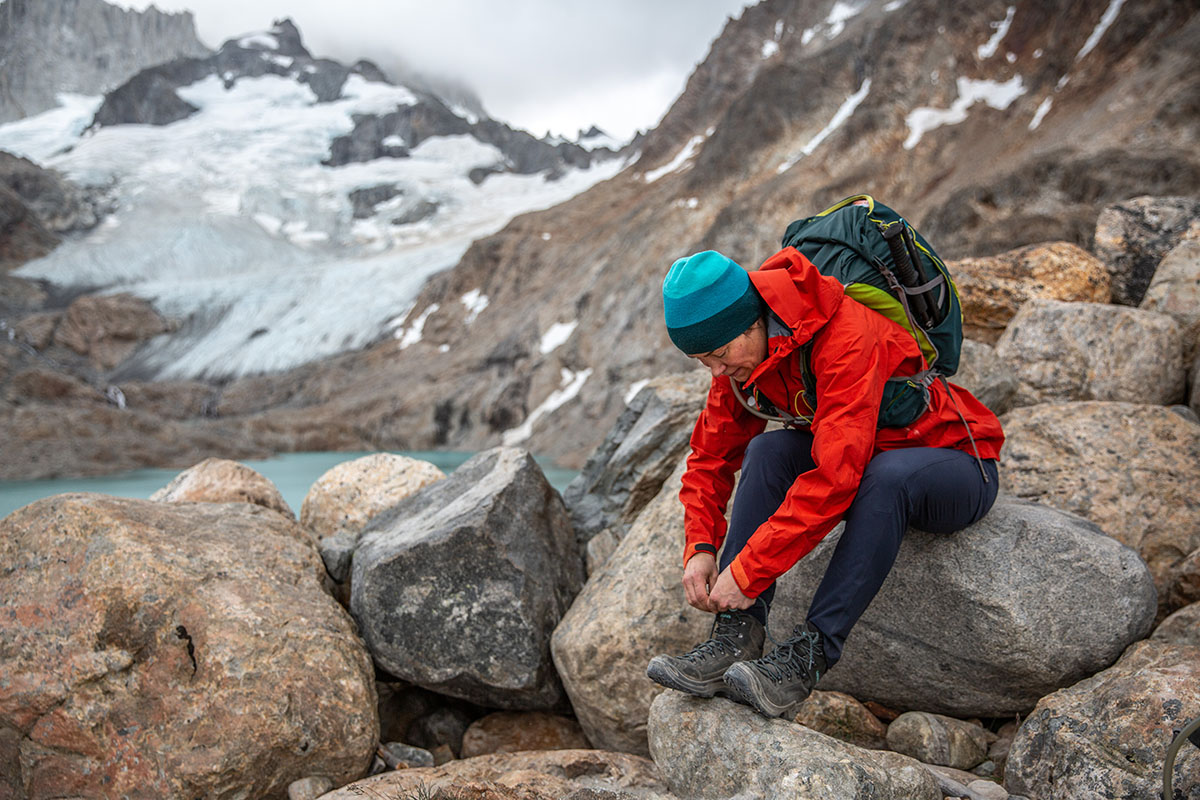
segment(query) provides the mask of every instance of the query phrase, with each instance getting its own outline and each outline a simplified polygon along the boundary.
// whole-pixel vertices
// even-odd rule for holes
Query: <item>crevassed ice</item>
[[[924,134],[941,126],[957,124],[966,119],[969,108],[977,102],[983,102],[993,108],[1000,110],[1007,109],[1011,103],[1026,92],[1021,76],[1017,75],[1002,83],[990,80],[977,80],[961,77],[957,78],[958,97],[948,110],[923,107],[912,110],[905,119],[910,132],[903,145],[905,149],[913,149]]]
[[[544,355],[548,354],[562,345],[569,339],[578,325],[578,319],[567,322],[557,322],[551,325],[542,336],[539,345],[539,352]]]
[[[543,417],[553,412],[576,397],[593,372],[591,367],[578,372],[563,368],[561,372],[561,387],[550,394],[542,403],[529,414],[521,425],[502,433],[502,441],[505,446],[512,446],[531,437],[534,424]]]
[[[136,356],[139,373],[159,378],[224,377],[284,369],[370,343],[394,326],[398,311],[410,305],[427,276],[455,265],[473,240],[495,233],[515,215],[554,205],[615,174],[622,165],[610,161],[548,181],[540,175],[497,174],[477,186],[466,175],[472,166],[495,164],[503,158],[499,150],[466,137],[434,137],[413,150],[412,158],[323,167],[332,139],[353,129],[352,114],[390,111],[414,98],[409,90],[350,76],[344,99],[318,104],[309,88],[281,75],[239,79],[230,90],[215,76],[179,90],[200,111],[167,126],[120,125],[83,133],[101,99],[67,97],[68,105],[0,128],[0,148],[20,152],[86,186],[112,186],[119,210],[92,233],[65,242],[46,257],[22,266],[18,274],[67,286],[101,286],[145,297],[163,314],[183,321],[179,331],[151,342]],[[382,203],[375,217],[354,221],[348,195],[353,189],[394,182],[408,198],[436,203],[436,214],[413,224],[394,226],[395,208]]]
[[[996,53],[1000,43],[1008,32],[1015,15],[1016,6],[1008,6],[1004,20],[989,24],[996,30],[987,42],[977,49],[977,55],[980,60],[990,59]]]

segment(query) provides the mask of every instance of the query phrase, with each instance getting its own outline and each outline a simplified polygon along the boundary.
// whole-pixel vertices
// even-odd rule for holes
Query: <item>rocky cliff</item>
[[[1200,188],[1197,54],[1200,50],[1200,17],[1194,4],[1076,2],[1054,7],[1031,1],[954,6],[927,0],[898,3],[808,3],[766,0],[731,20],[660,125],[642,140],[640,158],[616,177],[556,208],[516,218],[504,231],[476,243],[455,268],[428,281],[396,339],[274,380],[293,408],[273,416],[277,420],[328,412],[353,417],[381,446],[475,448],[506,440],[579,464],[620,412],[631,384],[687,363],[671,347],[660,322],[659,282],[671,260],[699,249],[718,247],[751,269],[774,250],[787,223],[853,193],[870,192],[910,216],[946,258],[986,255],[1037,242],[1060,239],[1090,248],[1096,217],[1105,205],[1143,194],[1194,195]],[[489,297],[485,311],[473,313],[467,297]]]
[[[207,56],[207,48],[197,39],[191,12],[165,13],[152,6],[141,12],[129,10],[98,0],[5,0],[0,6],[0,123],[15,120],[56,107],[58,92],[97,95],[109,91],[145,67],[183,56]]]

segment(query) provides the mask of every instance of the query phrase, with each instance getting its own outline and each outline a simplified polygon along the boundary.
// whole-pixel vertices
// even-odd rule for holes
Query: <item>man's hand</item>
[[[726,611],[734,609],[745,609],[751,607],[755,602],[753,598],[748,597],[741,592],[740,588],[731,574],[731,570],[727,567],[717,579],[708,596],[709,604],[717,611]]]
[[[717,581],[718,577],[715,556],[700,551],[688,560],[684,569],[683,581],[687,602],[692,606],[703,611],[715,613],[719,610],[710,600],[709,591]]]

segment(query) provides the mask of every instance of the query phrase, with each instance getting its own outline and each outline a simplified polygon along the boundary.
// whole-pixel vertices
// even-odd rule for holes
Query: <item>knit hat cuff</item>
[[[675,328],[668,327],[668,333],[673,343],[684,353],[690,355],[707,353],[724,346],[749,329],[762,314],[761,300],[752,283],[748,283],[743,294],[732,303],[711,316],[693,324]]]

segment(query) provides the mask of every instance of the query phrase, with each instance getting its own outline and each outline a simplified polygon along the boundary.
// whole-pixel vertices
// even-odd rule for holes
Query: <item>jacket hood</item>
[[[798,346],[806,343],[824,326],[838,309],[845,296],[843,286],[837,279],[821,274],[808,258],[792,247],[787,247],[768,258],[756,271],[749,273],[751,281],[767,305],[792,330],[792,338]]]

